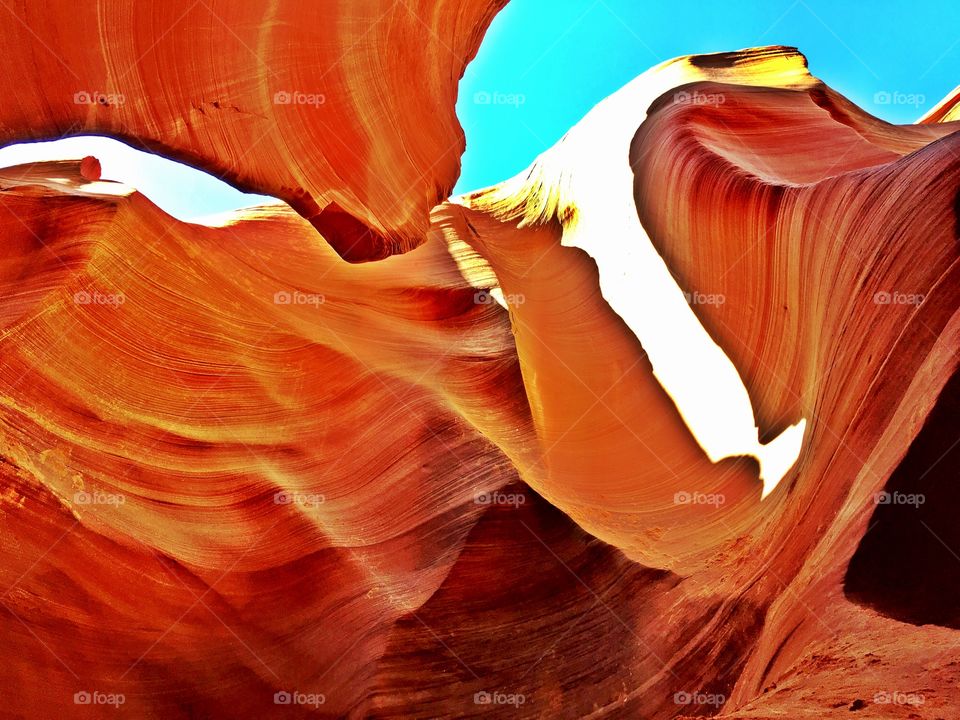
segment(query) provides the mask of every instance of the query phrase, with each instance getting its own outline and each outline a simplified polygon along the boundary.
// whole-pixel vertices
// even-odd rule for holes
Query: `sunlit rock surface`
[[[360,266],[342,262],[336,242],[290,208],[269,207],[232,213],[213,227],[175,221],[127,186],[103,180],[93,158],[1,170],[0,433],[3,710],[12,717],[74,717],[90,709],[132,717],[825,717],[951,716],[959,705],[958,573],[931,571],[954,539],[960,286],[958,239],[960,141],[948,112],[912,127],[887,126],[809,76],[802,57],[788,48],[765,49],[674,60],[647,73],[601,104],[527,171],[499,185],[439,204],[407,253]],[[713,388],[724,402],[703,405],[684,394],[707,366],[721,369]],[[395,194],[394,228],[415,228],[425,198]],[[121,707],[78,708],[77,692],[123,695]],[[253,156],[250,173],[276,177],[292,168]],[[328,187],[331,178],[299,163],[304,187]],[[352,209],[374,218],[373,194]],[[455,90],[456,71],[429,68]],[[768,453],[786,438],[795,453]]]
[[[49,140],[69,135],[102,134],[194,164],[247,190],[280,197],[311,221],[342,256],[352,261],[373,260],[406,251],[422,242],[430,208],[447,197],[456,180],[465,139],[454,112],[457,85],[467,62],[474,56],[487,25],[507,0],[450,1],[446,0],[286,0],[264,3],[229,0],[46,0],[5,5],[0,32],[5,64],[0,90],[6,99],[0,108],[0,141]]]

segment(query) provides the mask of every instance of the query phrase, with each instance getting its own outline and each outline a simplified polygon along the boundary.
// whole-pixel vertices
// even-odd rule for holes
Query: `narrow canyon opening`
[[[268,204],[285,204],[273,197],[242,192],[218,177],[194,167],[145,150],[141,150],[107,136],[81,135],[55,140],[12,144],[0,149],[0,168],[46,161],[78,159],[88,156],[95,156],[101,163],[103,179],[117,181],[133,187],[170,215],[182,221],[203,223],[204,219],[234,210]]]

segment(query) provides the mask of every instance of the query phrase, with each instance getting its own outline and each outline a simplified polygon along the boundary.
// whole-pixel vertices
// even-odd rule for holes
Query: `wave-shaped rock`
[[[493,17],[506,0],[459,2],[368,0],[240,3],[229,0],[99,0],[81,3],[59,1],[17,4],[5,8],[0,34],[7,64],[0,88],[7,100],[0,109],[0,144],[84,134],[105,135],[188,162],[244,189],[281,198],[310,220],[343,257],[351,261],[373,260],[408,250],[422,241],[431,207],[448,196],[457,178],[465,140],[454,111],[458,82]],[[383,52],[384,47],[411,49],[403,52]]]
[[[0,269],[0,472],[4,480],[0,539],[5,711],[18,718],[73,714],[79,703],[118,702],[134,717],[421,717],[822,717],[871,707],[877,718],[893,706],[937,718],[959,706],[956,625],[946,600],[930,604],[874,581],[884,554],[903,536],[917,552],[930,551],[916,522],[950,537],[952,455],[960,300],[958,249],[960,139],[948,113],[912,127],[883,124],[810,76],[798,52],[779,47],[677,59],[654,69],[606,100],[516,179],[439,204],[413,250],[371,264],[344,264],[330,230],[282,206],[232,212],[213,227],[175,221],[130,187],[101,180],[94,159],[0,170],[0,222],[8,247]],[[403,218],[382,229],[415,228],[420,200],[397,202]],[[951,575],[923,590],[956,597]],[[260,172],[291,172],[287,166],[253,159]],[[936,498],[938,508],[918,517],[919,497]],[[368,197],[350,211],[380,218]],[[306,169],[313,188],[333,181]]]

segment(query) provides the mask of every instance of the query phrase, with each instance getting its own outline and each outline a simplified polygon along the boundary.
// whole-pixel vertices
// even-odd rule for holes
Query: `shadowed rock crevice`
[[[845,592],[851,600],[870,607],[894,619],[918,625],[932,624],[960,629],[960,607],[956,600],[960,592],[960,526],[955,518],[960,495],[957,470],[960,465],[960,372],[956,372],[948,382],[919,434],[888,482],[866,533],[847,570]]]

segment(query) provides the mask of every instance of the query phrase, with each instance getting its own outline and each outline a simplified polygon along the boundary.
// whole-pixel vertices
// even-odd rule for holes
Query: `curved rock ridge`
[[[72,2],[55,0],[43,3],[17,2],[4,6],[0,34],[8,65],[0,86],[7,100],[0,109],[0,145],[83,134],[102,134],[185,161],[245,189],[281,198],[310,220],[344,258],[355,263],[405,252],[423,241],[430,208],[448,196],[458,176],[465,139],[454,112],[458,82],[493,17],[506,0],[467,2],[341,0],[240,3],[229,0],[172,0]]]
[[[6,631],[0,644],[15,679],[46,667],[48,688],[41,698],[30,681],[9,689],[7,709],[35,717],[53,717],[83,691],[121,692],[127,712],[137,716],[266,716],[275,711],[274,692],[299,690],[325,696],[324,710],[339,717],[363,705],[375,660],[384,652],[393,624],[421,606],[442,583],[484,505],[476,500],[517,479],[514,466],[490,439],[506,445],[529,424],[506,316],[498,307],[477,303],[447,249],[432,242],[410,254],[363,266],[346,266],[298,214],[273,206],[241,212],[214,228],[174,221],[129,187],[88,179],[85,161],[7,168],[1,172],[3,233],[8,247],[3,266],[2,364],[3,582]],[[105,641],[114,649],[95,663],[86,654]],[[489,428],[485,438],[469,420]]]
[[[506,298],[524,299],[510,308],[526,390],[544,459],[542,474],[521,473],[530,485],[591,533],[648,566],[670,569],[723,596],[727,613],[739,603],[767,614],[761,643],[747,661],[732,706],[746,705],[784,674],[821,671],[833,635],[817,619],[825,596],[837,618],[859,614],[843,596],[842,571],[868,526],[876,499],[957,365],[958,238],[960,190],[960,141],[955,123],[892,126],[869,115],[809,75],[803,57],[788,47],[674,60],[654,69],[603,102],[529,168],[502,184],[458,198],[435,213],[445,233],[476,248],[491,264]],[[663,352],[671,373],[689,362],[668,360],[677,327],[660,328],[669,341],[659,348],[656,317],[667,305],[660,293],[646,294],[650,265],[662,261],[703,327],[743,378],[763,442],[782,437],[805,418],[808,422],[798,462],[768,499],[759,503],[749,464],[713,464],[677,417],[681,402],[657,366]],[[891,664],[923,684],[924,671],[902,669],[897,641],[868,644],[882,668],[871,680],[879,683]],[[817,716],[831,706],[808,696],[791,710]],[[699,638],[701,657],[731,646],[729,638]],[[942,643],[943,632],[916,632],[914,642]],[[954,659],[948,651],[934,663],[942,671]],[[853,649],[836,663],[849,671]],[[876,619],[872,640],[890,623]],[[694,369],[712,349],[708,346],[691,364]],[[690,512],[699,499],[711,512]],[[870,696],[894,691],[879,684]]]
[[[949,94],[919,120],[920,123],[929,123],[950,122],[960,120],[960,85]]]
[[[215,227],[176,221],[129,186],[101,180],[94,158],[0,169],[0,220],[8,250],[0,264],[0,513],[0,603],[5,709],[12,717],[72,716],[85,698],[124,698],[118,714],[139,717],[310,717],[736,718],[890,716],[948,717],[960,703],[960,640],[946,611],[925,615],[859,578],[883,547],[863,543],[884,501],[906,488],[957,505],[940,472],[925,474],[959,433],[952,394],[960,358],[960,136],[949,120],[894,127],[872,117],[812,77],[795,49],[774,47],[676,59],[653,69],[601,103],[526,171],[499,185],[439,204],[411,252],[362,265],[344,264],[334,241],[289,207],[269,206],[226,214]],[[710,368],[713,386],[691,393]]]

